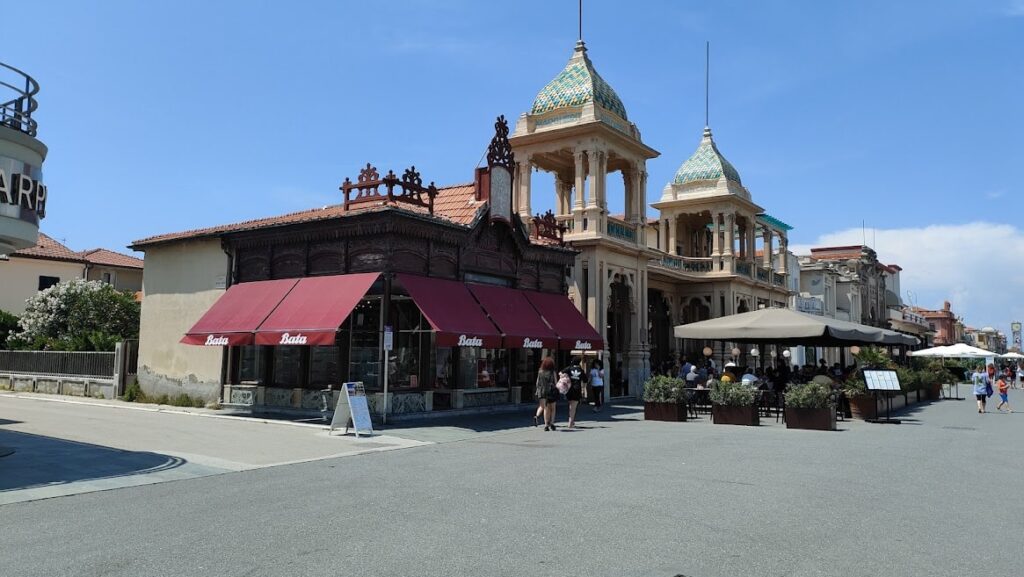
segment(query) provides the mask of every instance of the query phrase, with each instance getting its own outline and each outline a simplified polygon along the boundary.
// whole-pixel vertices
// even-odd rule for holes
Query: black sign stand
[[[892,370],[870,370],[866,369],[863,371],[866,385],[868,389],[873,391],[874,395],[876,411],[877,412],[879,390],[885,392],[886,410],[886,414],[884,418],[878,417],[866,419],[866,422],[881,424],[901,424],[901,420],[891,418],[891,391],[895,390],[897,391],[901,390],[896,372]]]

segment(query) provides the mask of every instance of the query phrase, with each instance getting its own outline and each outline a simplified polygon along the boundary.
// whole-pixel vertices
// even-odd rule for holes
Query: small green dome
[[[573,54],[565,68],[541,90],[533,103],[531,114],[541,114],[555,109],[577,107],[589,102],[593,102],[614,113],[624,120],[628,120],[626,112],[621,100],[615,92],[596,71],[586,52],[583,41],[578,41]]]
[[[683,184],[694,181],[705,180],[716,180],[724,176],[728,180],[734,181],[738,184],[743,184],[737,171],[722,155],[718,150],[712,136],[710,128],[705,127],[703,137],[698,148],[692,156],[684,162],[675,175],[672,183]]]

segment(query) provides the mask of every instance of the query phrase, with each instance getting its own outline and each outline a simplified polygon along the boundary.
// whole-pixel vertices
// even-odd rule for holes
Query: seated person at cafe
[[[695,388],[697,385],[699,377],[696,366],[690,364],[689,372],[686,373],[685,378],[687,388]]]

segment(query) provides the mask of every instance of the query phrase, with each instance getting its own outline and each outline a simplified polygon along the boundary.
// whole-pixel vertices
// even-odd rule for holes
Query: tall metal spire
[[[705,128],[709,128],[709,81],[710,53],[710,42],[706,41],[705,85]]]
[[[583,4],[583,0],[579,0],[578,6],[578,41],[582,42],[583,38],[582,33],[582,18]]]

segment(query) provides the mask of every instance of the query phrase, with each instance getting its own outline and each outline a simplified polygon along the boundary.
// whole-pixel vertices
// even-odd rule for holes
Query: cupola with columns
[[[762,274],[773,279],[772,270],[784,276],[786,269],[787,233],[792,227],[765,213],[763,208],[753,202],[750,192],[743,185],[738,171],[720,152],[709,127],[705,127],[702,138],[696,150],[680,167],[672,180],[664,187],[661,199],[651,205],[660,211],[657,241],[648,243],[679,259],[682,270],[755,277]]]
[[[566,240],[607,237],[634,245],[644,245],[643,228],[645,209],[646,161],[659,153],[643,143],[637,126],[629,121],[625,107],[616,92],[597,72],[582,40],[578,40],[567,64],[538,94],[528,112],[521,114],[510,140],[518,163],[513,203],[519,215],[526,220],[532,216],[531,172],[536,168],[554,174],[555,217],[568,228]],[[625,216],[621,219],[608,218],[607,176],[618,171],[623,179]]]

